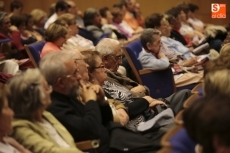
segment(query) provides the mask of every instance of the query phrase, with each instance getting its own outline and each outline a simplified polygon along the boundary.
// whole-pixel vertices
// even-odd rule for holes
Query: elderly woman
[[[39,33],[43,36],[44,36],[44,28],[43,28],[45,23],[46,17],[47,16],[46,12],[42,11],[44,10],[37,9],[33,9],[30,14],[32,17],[34,23],[33,25],[33,29]]]
[[[91,77],[90,79],[92,83],[97,83],[102,86],[107,96],[114,99],[119,100],[127,107],[128,107],[128,113],[131,120],[126,124],[126,127],[134,131],[137,131],[137,127],[139,123],[150,119],[154,117],[154,115],[149,108],[149,104],[148,100],[150,99],[152,100],[151,104],[150,104],[152,107],[158,104],[163,104],[164,106],[164,103],[160,101],[151,99],[152,98],[148,96],[143,97],[145,98],[138,98],[134,99],[132,98],[130,90],[124,87],[120,86],[119,86],[107,80],[107,75],[106,70],[102,62],[100,55],[97,51],[85,51],[81,53],[86,56],[86,61],[89,66],[89,72]],[[105,86],[109,86],[111,90],[106,90],[109,89]]]
[[[0,89],[0,125],[0,152],[6,153],[32,153],[26,149],[17,142],[12,138],[5,136],[8,134],[12,131],[12,126],[11,124],[13,117],[14,114],[12,110],[8,105],[8,102],[6,96],[6,91],[2,86]]]
[[[71,36],[63,46],[62,48],[67,50],[68,49],[76,49],[76,48],[81,51],[86,50],[95,50],[95,45],[94,47],[93,42],[83,37],[78,34],[78,26],[76,22],[76,16],[72,14],[68,13],[66,13],[58,17],[59,20],[64,20],[68,25],[71,31]]]
[[[65,21],[56,20],[55,22],[50,25],[49,26],[46,30],[45,32],[45,36],[44,36],[46,41],[47,41],[43,48],[41,52],[41,58],[45,56],[47,53],[56,51],[60,51],[60,49],[64,43],[65,43],[69,36],[69,31],[67,23],[66,26],[63,26],[64,23],[65,25]]]
[[[76,147],[73,139],[67,130],[49,113],[44,110],[49,106],[51,102],[50,97],[50,93],[52,89],[47,83],[42,75],[38,69],[29,69],[24,73],[14,78],[9,82],[8,86],[11,93],[8,98],[11,106],[15,113],[15,118],[13,122],[13,131],[12,136],[27,148],[33,152],[46,153],[82,153]]]

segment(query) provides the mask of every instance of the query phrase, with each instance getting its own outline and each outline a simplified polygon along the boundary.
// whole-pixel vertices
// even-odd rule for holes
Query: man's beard
[[[79,99],[80,95],[80,86],[79,85],[75,85],[74,87],[73,85],[68,94],[68,96],[72,99]]]

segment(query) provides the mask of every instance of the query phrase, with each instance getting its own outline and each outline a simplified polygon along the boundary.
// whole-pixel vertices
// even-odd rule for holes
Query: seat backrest
[[[38,64],[40,60],[40,54],[42,50],[42,49],[44,46],[46,42],[44,41],[40,41],[42,42],[37,42],[29,45],[25,45],[25,48],[28,55],[34,66],[34,67],[38,67]]]
[[[138,59],[139,54],[142,50],[142,45],[139,39],[129,44],[125,47],[124,53],[132,69],[139,84],[142,84],[146,86],[150,89],[150,95],[155,98],[164,98],[169,96],[173,93],[175,92],[175,84],[172,71],[171,68],[166,69],[164,70],[154,71],[150,71],[150,73],[141,74],[140,71],[140,70],[144,70],[141,65],[141,64]]]
[[[101,40],[105,38],[109,38],[110,34],[111,33],[105,33],[103,34],[95,41],[94,42],[95,47]]]
[[[11,39],[9,38],[4,39],[0,40],[0,44],[5,43],[7,43],[11,41]]]

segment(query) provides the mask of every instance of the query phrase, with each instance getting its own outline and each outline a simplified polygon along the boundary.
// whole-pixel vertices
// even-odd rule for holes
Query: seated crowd
[[[187,152],[212,153],[229,153],[228,131],[229,99],[229,56],[230,50],[229,43],[222,45],[227,42],[227,28],[218,26],[215,34],[209,35],[207,28],[216,29],[215,25],[206,24],[196,18],[195,13],[200,7],[191,3],[183,3],[171,8],[163,14],[154,12],[144,19],[140,9],[140,4],[133,0],[123,0],[119,3],[113,5],[111,9],[104,7],[100,9],[92,8],[86,9],[84,13],[78,10],[73,0],[61,0],[52,5],[50,15],[40,9],[33,9],[30,14],[22,14],[23,4],[20,0],[11,1],[9,13],[0,11],[0,133],[0,153],[80,153],[93,151],[100,153],[155,153],[161,149],[161,137],[175,125],[174,118],[183,108],[184,103],[192,94],[188,87],[175,92],[169,96],[157,98],[150,96],[149,88],[139,83],[132,77],[130,67],[123,53],[124,46],[136,40],[140,40],[143,49],[137,57],[143,69],[149,69],[155,71],[167,69],[174,65],[195,67],[201,65],[205,70],[194,73],[185,70],[183,74],[174,74],[175,87],[183,87],[187,85],[196,84],[204,81],[204,95],[192,106],[185,111],[183,118],[186,138],[194,142],[193,147],[187,148]],[[39,53],[39,59],[38,67],[34,65],[27,49],[28,44],[45,43]],[[94,141],[99,144],[90,150],[79,147],[81,143],[90,143]],[[196,51],[201,45],[205,45],[200,55],[196,55]],[[210,60],[202,64],[204,56]],[[175,152],[182,152],[176,147]],[[209,48],[216,51],[209,52]]]

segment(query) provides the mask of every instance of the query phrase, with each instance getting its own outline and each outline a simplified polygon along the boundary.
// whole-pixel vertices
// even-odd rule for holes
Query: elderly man
[[[112,113],[109,105],[105,104],[104,93],[102,89],[97,85],[91,85],[84,83],[84,80],[87,80],[88,74],[87,65],[84,61],[83,55],[76,51],[63,51],[59,52],[55,52],[47,54],[40,62],[40,68],[42,73],[46,79],[49,84],[53,86],[53,92],[51,93],[51,97],[52,103],[47,110],[53,114],[67,129],[71,134],[76,142],[85,140],[100,139],[100,145],[98,149],[98,153],[108,153],[109,148],[109,144],[110,138],[107,129],[103,126],[102,122],[106,123],[110,120],[112,120]],[[108,119],[103,121],[102,115],[106,117]],[[103,115],[103,112],[107,114]]]
[[[121,47],[118,41],[113,39],[105,38],[98,43],[95,50],[99,51],[104,65],[108,70],[107,69],[108,78],[108,82],[112,82],[109,84],[114,84],[117,86],[121,86],[126,88],[130,90],[131,92],[132,97],[135,98],[145,97],[149,102],[153,101],[154,99],[148,96],[146,98],[146,95],[148,95],[148,89],[145,87],[126,77],[118,73],[117,70],[119,66],[122,62],[121,57],[122,59],[121,52]],[[158,99],[169,103],[173,110],[177,113],[182,107],[184,100],[186,100],[190,95],[190,91],[188,90],[183,90],[176,93],[165,99],[162,98]],[[112,89],[106,88],[106,91],[113,92]]]
[[[166,53],[162,50],[167,50],[167,47],[161,44],[161,32],[155,29],[150,29],[150,28],[144,30],[141,36],[141,42],[144,49],[140,53],[138,59],[142,65],[143,68],[145,68],[153,70],[165,69],[169,67],[169,61],[165,54]],[[177,75],[174,76],[176,87],[181,87],[187,85],[194,84],[192,83],[197,83],[201,81],[203,77],[203,74],[201,73],[185,73],[179,76]]]

